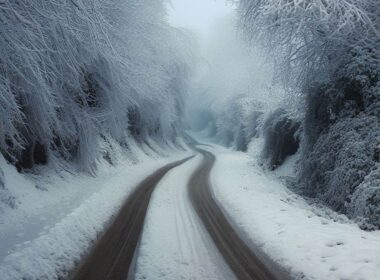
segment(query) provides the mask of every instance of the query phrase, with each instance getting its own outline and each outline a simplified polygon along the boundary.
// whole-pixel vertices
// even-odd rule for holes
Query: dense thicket
[[[269,169],[273,170],[283,164],[287,157],[294,155],[299,150],[299,135],[300,123],[296,120],[292,119],[289,115],[283,108],[279,108],[268,115],[262,128],[264,140],[264,145],[262,153],[262,158],[265,164]]]
[[[239,0],[239,13],[242,26],[250,38],[260,42],[277,57],[276,69],[286,85],[294,85],[303,89],[308,82],[328,79],[336,70],[338,66],[347,63],[347,52],[352,51],[378,63],[379,53],[379,17],[380,13],[377,0],[317,0],[313,1],[305,0]]]
[[[45,163],[53,154],[79,163],[82,168],[92,171],[101,151],[98,145],[111,137],[121,144],[126,145],[128,134],[143,140],[147,136],[159,138],[175,137],[180,125],[183,102],[183,90],[188,70],[189,54],[186,50],[189,42],[186,35],[166,24],[164,1],[150,0],[82,0],[62,1],[0,0],[0,150],[5,157],[20,168],[28,168],[37,163]]]
[[[259,120],[264,106],[252,97],[244,95],[232,97],[225,102],[222,109],[218,108],[214,113],[217,117],[216,120],[216,137],[223,144],[234,148],[240,151],[246,151],[250,140],[258,134]]]
[[[299,188],[305,194],[318,198],[335,209],[376,226],[380,227],[380,190],[379,179],[380,167],[379,163],[380,125],[380,7],[377,0],[318,0],[314,1],[302,0],[298,1],[280,0],[239,0],[239,11],[241,24],[249,38],[262,43],[276,59],[275,71],[288,92],[301,93],[301,100],[305,105],[298,116],[303,119],[302,140],[302,157],[299,175]]]

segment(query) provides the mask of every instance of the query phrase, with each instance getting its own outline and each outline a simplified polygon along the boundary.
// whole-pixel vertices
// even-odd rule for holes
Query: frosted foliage
[[[270,113],[266,119],[262,129],[265,142],[261,156],[266,167],[273,170],[282,165],[287,157],[297,153],[299,146],[299,129],[300,125],[299,121],[292,119],[287,111],[281,108],[280,108],[275,111]]]
[[[380,119],[380,85],[379,81],[380,71],[380,65],[375,63],[370,52],[365,55],[362,49],[355,48],[346,55],[347,63],[337,70],[330,82],[320,84],[308,93],[307,110],[304,125],[304,159],[299,176],[304,193],[319,198],[330,206],[339,211],[378,227],[380,226],[380,221],[378,197],[380,193],[378,186],[377,176],[379,169]]]
[[[373,225],[378,228],[380,228],[380,167],[378,162],[377,166],[366,176],[364,180],[356,189],[352,196],[352,202],[348,206],[348,212],[352,217],[357,217],[363,221],[365,227],[374,228],[370,226]],[[380,147],[377,149],[380,150]]]
[[[39,143],[49,150],[56,150],[67,159],[76,159],[84,169],[92,169],[97,158],[99,137],[112,137],[121,143],[125,142],[129,124],[128,112],[133,109],[141,113],[140,128],[144,134],[149,134],[161,137],[165,134],[176,134],[180,117],[179,112],[182,105],[182,89],[188,70],[187,64],[191,56],[187,49],[191,42],[187,35],[167,25],[165,21],[165,10],[164,1],[148,0],[139,1],[133,0],[111,0],[35,1],[25,0],[15,1],[5,0],[0,2],[0,100],[0,149],[7,158],[14,162],[18,161],[26,149],[33,151],[35,143]]]
[[[360,219],[373,226],[380,227],[378,178],[379,166],[378,146],[380,138],[380,6],[377,0],[249,0],[241,0],[238,5],[241,24],[248,38],[260,43],[267,48],[275,59],[275,69],[287,91],[301,92],[301,102],[306,101],[299,115],[303,120],[301,135],[301,158],[298,176],[301,190],[305,194],[317,198],[334,209],[346,214],[353,218]]]
[[[232,97],[224,103],[222,110],[215,111],[216,119],[217,139],[225,145],[233,147],[238,150],[246,152],[248,144],[253,137],[258,137],[260,133],[263,120],[263,115],[266,109],[266,106],[251,96],[242,95],[240,96]]]
[[[312,152],[308,155],[305,166],[309,165],[311,176],[308,182],[315,182],[316,187],[309,191],[326,196],[326,199],[337,201],[335,208],[343,208],[346,196],[353,190],[342,191],[340,188],[346,188],[349,186],[353,189],[358,186],[368,172],[372,160],[370,156],[373,152],[376,138],[375,135],[366,133],[367,125],[378,127],[377,119],[368,119],[364,116],[354,119],[348,118],[333,125],[324,133],[318,139]],[[315,164],[317,160],[321,162],[316,169]],[[328,189],[331,189],[335,196],[332,196]],[[331,151],[336,151],[336,154],[331,155]],[[320,177],[326,178],[321,182]],[[369,145],[372,141],[373,145]]]
[[[241,24],[249,37],[259,40],[267,46],[278,59],[277,71],[282,77],[285,83],[291,86],[305,86],[306,81],[315,80],[315,75],[319,75],[320,79],[335,71],[336,66],[340,64],[346,53],[347,48],[358,46],[372,49],[379,57],[380,20],[380,9],[377,0],[283,0],[240,0],[239,5],[239,12],[241,20]]]
[[[378,226],[380,225],[379,214],[379,204],[375,197],[380,194],[375,174],[379,172],[378,159],[376,155],[379,149],[378,144],[380,140],[380,125],[378,117],[369,117],[362,114],[352,118],[348,117],[340,120],[329,128],[327,131],[323,132],[316,142],[312,151],[306,156],[300,176],[301,176],[305,193],[311,196],[318,197],[336,210],[347,213],[355,218],[360,216],[367,217]]]

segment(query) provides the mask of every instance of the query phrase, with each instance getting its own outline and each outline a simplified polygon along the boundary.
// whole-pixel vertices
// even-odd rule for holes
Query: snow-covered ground
[[[96,176],[77,175],[64,171],[58,172],[50,169],[42,170],[40,175],[20,174],[2,159],[0,163],[4,173],[6,191],[14,198],[16,208],[12,209],[3,203],[0,210],[0,279],[54,279],[70,270],[94,241],[120,207],[127,196],[140,181],[155,170],[169,162],[188,156],[192,152],[172,149],[163,150],[152,142],[149,146],[130,145],[131,149],[128,153],[122,150],[116,151],[119,163],[115,166],[111,166],[106,161],[99,163],[99,170]],[[160,156],[154,150],[160,151]]]
[[[2,280],[15,279],[56,279],[69,271],[80,259],[122,204],[125,198],[142,179],[164,164],[188,156],[192,151],[165,150],[150,142],[150,148],[130,145],[134,149],[127,154],[120,149],[117,166],[112,166],[105,162],[100,163],[97,176],[75,175],[66,171],[58,172],[46,168],[38,175],[21,175],[1,158],[0,164],[4,172],[5,188],[14,198],[15,209],[2,205],[0,212],[0,275]],[[258,247],[271,258],[290,271],[296,279],[375,280],[380,274],[380,231],[366,232],[343,216],[324,212],[324,210],[310,205],[302,198],[286,188],[279,177],[292,175],[297,156],[288,159],[286,163],[274,173],[266,172],[257,164],[260,148],[260,141],[253,141],[247,154],[230,150],[217,146],[202,146],[215,154],[217,159],[211,175],[211,179],[217,200],[248,243]],[[167,280],[188,279],[234,279],[234,276],[219,253],[190,204],[187,191],[187,183],[192,173],[201,161],[201,156],[197,156],[181,166],[170,171],[159,184],[152,197],[136,261],[136,279],[163,279]]]
[[[187,191],[187,185],[190,177],[201,161],[201,156],[199,155],[188,162],[174,169],[167,174],[158,185],[154,193],[150,203],[140,247],[138,253],[136,273],[135,279],[141,280],[143,279],[152,280],[163,279],[167,280],[214,279],[220,279],[231,280],[235,278],[215,246],[191,205]]]
[[[255,157],[246,154],[229,150],[219,147],[212,148],[204,146],[218,157],[212,173],[211,178],[216,197],[220,204],[246,238],[248,243],[257,245],[274,260],[291,271],[292,275],[297,279],[344,280],[372,280],[379,279],[380,271],[380,231],[368,232],[362,230],[355,224],[342,217],[330,218],[320,209],[316,209],[311,206],[301,197],[288,190],[274,174],[264,171],[257,164]],[[291,162],[295,160],[293,157],[278,175],[284,175],[291,170]]]

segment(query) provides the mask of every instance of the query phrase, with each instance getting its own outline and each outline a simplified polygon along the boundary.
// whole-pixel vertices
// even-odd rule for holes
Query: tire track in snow
[[[236,278],[218,251],[192,206],[188,196],[187,187],[190,176],[203,161],[199,154],[197,157],[170,171],[159,183],[152,197],[137,256],[137,264],[134,279],[141,280],[232,280]]]
[[[159,169],[144,180],[139,184],[134,192],[130,195],[114,220],[93,249],[83,262],[75,272],[72,278],[74,280],[103,280],[110,279],[114,280],[127,278],[141,234],[150,199],[155,187],[165,174],[174,168],[189,160],[191,157],[167,165]]]
[[[201,149],[197,150],[203,155],[204,159],[202,163],[191,176],[188,187],[188,191],[190,199],[197,213],[220,252],[238,279],[245,280],[263,280],[288,279],[288,275],[277,275],[283,271],[274,267],[270,267],[259,258],[259,256],[254,254],[251,249],[241,238],[237,232],[230,223],[225,215],[215,200],[209,179],[211,170],[215,161],[215,156],[211,153]]]

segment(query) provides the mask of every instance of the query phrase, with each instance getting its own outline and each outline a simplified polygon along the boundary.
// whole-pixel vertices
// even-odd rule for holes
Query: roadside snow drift
[[[17,209],[8,209],[0,213],[0,242],[1,246],[0,273],[1,280],[28,279],[61,279],[66,277],[100,235],[105,227],[122,205],[128,195],[140,181],[160,167],[168,163],[190,155],[190,151],[166,150],[161,149],[161,153],[166,153],[166,157],[154,156],[155,152],[145,147],[136,148],[132,153],[125,156],[116,167],[103,163],[96,177],[69,174],[65,172],[52,174],[34,178],[30,175],[23,175],[18,173],[12,165],[5,165],[5,182],[18,200]]]
[[[378,279],[380,272],[380,231],[368,232],[362,230],[343,216],[339,214],[327,216],[323,210],[314,208],[306,203],[303,198],[291,192],[275,178],[263,172],[260,167],[256,165],[248,155],[238,152],[234,152],[221,148],[208,148],[217,155],[216,164],[212,172],[211,178],[217,199],[242,233],[247,239],[247,243],[257,245],[274,260],[290,270],[293,276],[298,279],[345,280],[371,280]]]

